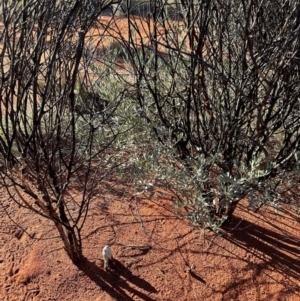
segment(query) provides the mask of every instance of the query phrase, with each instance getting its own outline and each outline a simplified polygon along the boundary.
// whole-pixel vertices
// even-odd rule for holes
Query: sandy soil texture
[[[300,220],[296,215],[283,207],[276,213],[273,209],[262,208],[257,214],[246,210],[245,202],[241,202],[236,211],[233,222],[216,234],[192,227],[187,221],[174,217],[171,199],[161,197],[162,193],[157,191],[151,200],[142,195],[138,198],[120,197],[124,192],[102,196],[92,205],[83,234],[83,241],[85,260],[79,269],[73,265],[62,248],[62,243],[51,223],[19,207],[8,199],[5,191],[1,190],[0,225],[0,300],[100,300],[261,300],[300,300]],[[115,260],[108,271],[102,269],[101,252],[105,244],[110,244]]]

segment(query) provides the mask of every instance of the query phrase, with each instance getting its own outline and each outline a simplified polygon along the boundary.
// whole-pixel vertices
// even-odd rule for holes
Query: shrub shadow
[[[92,280],[98,286],[113,298],[119,301],[126,300],[132,300],[132,295],[138,296],[140,300],[151,301],[157,300],[152,298],[148,295],[157,293],[157,291],[150,283],[136,275],[133,275],[130,270],[126,267],[119,261],[115,259],[111,264],[111,268],[106,271],[100,267],[94,262],[92,262],[85,258],[79,268],[82,272]]]
[[[270,228],[264,228],[257,224],[252,223],[248,221],[233,217],[230,223],[230,229],[228,225],[224,225],[222,228],[227,231],[227,235],[222,236],[227,240],[250,253],[254,256],[262,261],[262,263],[257,265],[257,274],[259,274],[262,270],[271,266],[273,268],[286,276],[286,279],[291,277],[295,279],[300,279],[300,260],[299,262],[300,247],[299,238],[286,234],[286,229],[281,229],[274,225],[269,221]],[[300,289],[294,281],[287,281],[290,283],[285,283],[284,285],[294,291],[300,293]],[[271,226],[278,231],[270,230]],[[255,268],[255,264],[252,263],[254,268]],[[268,221],[264,220],[265,224]]]

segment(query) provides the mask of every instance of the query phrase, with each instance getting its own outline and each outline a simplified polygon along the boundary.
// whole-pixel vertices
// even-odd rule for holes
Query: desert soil
[[[10,200],[5,190],[0,187],[0,300],[10,301],[67,300],[78,301],[143,300],[147,301],[160,300],[190,300],[225,301],[234,300],[261,301],[265,300],[296,301],[300,299],[300,217],[285,206],[276,210],[263,206],[258,212],[248,211],[246,201],[241,201],[235,212],[233,221],[217,233],[205,231],[174,215],[174,209],[171,196],[160,188],[156,188],[152,197],[146,194],[135,196],[130,187],[123,186],[109,187],[92,203],[83,232],[83,251],[85,259],[80,267],[74,266],[64,251],[61,241],[52,223],[19,206]],[[103,271],[101,259],[101,250],[105,244],[110,244],[115,260],[108,271]]]
[[[92,204],[83,233],[83,251],[85,259],[79,268],[73,265],[63,249],[61,240],[51,222],[33,214],[10,201],[5,191],[1,189],[0,226],[0,300],[32,301],[41,300],[104,300],[215,300],[295,300],[300,300],[300,221],[299,216],[283,207],[276,212],[270,208],[263,207],[256,213],[246,210],[246,202],[242,201],[235,212],[234,218],[230,225],[221,229],[218,234],[203,230],[191,225],[188,221],[175,217],[171,197],[164,191],[157,189],[152,197],[143,194],[136,196],[126,191],[126,186],[121,189],[110,189]],[[108,271],[103,271],[101,259],[101,250],[105,244],[110,244],[115,260]]]

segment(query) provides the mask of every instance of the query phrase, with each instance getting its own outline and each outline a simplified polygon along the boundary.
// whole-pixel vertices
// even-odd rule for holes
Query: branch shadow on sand
[[[90,262],[86,257],[79,268],[79,269],[94,282],[104,291],[108,294],[113,298],[119,301],[126,300],[132,300],[133,296],[139,297],[139,299],[147,301],[155,301],[156,299],[151,298],[150,295],[158,292],[150,283],[143,279],[138,276],[132,274],[130,270],[126,267],[119,261],[115,259],[111,265],[111,269],[105,271],[94,262]]]
[[[242,220],[234,217],[230,224],[231,230],[224,226],[224,230],[230,230],[230,235],[225,235],[224,238],[236,245],[246,250],[254,256],[263,262],[257,265],[256,268],[258,274],[267,267],[271,267],[278,271],[287,278],[300,279],[300,263],[299,259],[300,249],[299,237],[296,237],[288,233],[287,229],[282,229],[270,221],[267,224],[271,227],[266,228],[246,220]],[[289,283],[285,283],[285,286],[296,293],[300,295],[300,289],[294,281],[289,281]],[[253,264],[253,268],[255,268],[255,264]]]

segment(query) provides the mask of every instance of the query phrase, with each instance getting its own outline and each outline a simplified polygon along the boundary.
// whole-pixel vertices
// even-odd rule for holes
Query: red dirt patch
[[[300,267],[299,256],[300,250],[299,217],[284,208],[275,213],[273,209],[264,208],[258,213],[248,212],[244,204],[240,204],[236,210],[234,220],[226,230],[222,230],[219,235],[201,230],[191,226],[187,221],[174,217],[170,199],[162,199],[159,192],[150,200],[145,197],[127,199],[119,195],[108,195],[104,198],[109,200],[108,206],[103,205],[104,197],[95,202],[89,214],[83,233],[84,254],[86,259],[79,269],[73,265],[63,250],[60,239],[50,223],[8,201],[7,195],[2,190],[1,197],[2,206],[0,211],[1,221],[0,229],[1,245],[0,253],[1,281],[0,296],[1,300],[162,300],[300,300]],[[106,243],[111,246],[115,260],[110,270],[106,272],[102,269],[101,250]],[[34,238],[30,239],[26,233],[15,235],[19,230],[3,209]]]
[[[92,44],[99,49],[104,49],[111,45],[126,41],[134,44],[138,47],[142,45],[150,45],[155,31],[155,37],[158,42],[157,50],[162,54],[167,52],[167,51],[164,45],[168,45],[168,47],[179,47],[178,43],[181,44],[179,41],[183,39],[185,40],[187,49],[190,49],[187,40],[186,33],[181,30],[185,27],[181,21],[172,21],[172,24],[165,22],[167,23],[162,24],[158,22],[154,23],[152,19],[148,18],[144,18],[136,16],[131,18],[129,23],[128,18],[112,18],[108,16],[101,16],[98,20],[96,25],[87,33],[86,37],[87,45]],[[166,40],[166,32],[169,31],[169,38],[173,35],[172,40]]]
[[[36,245],[34,245],[32,250],[30,250],[29,254],[26,256],[25,263],[16,274],[12,276],[12,280],[15,280],[17,284],[27,284],[39,275],[40,271],[42,271],[42,267],[40,266],[39,257],[39,252]]]

